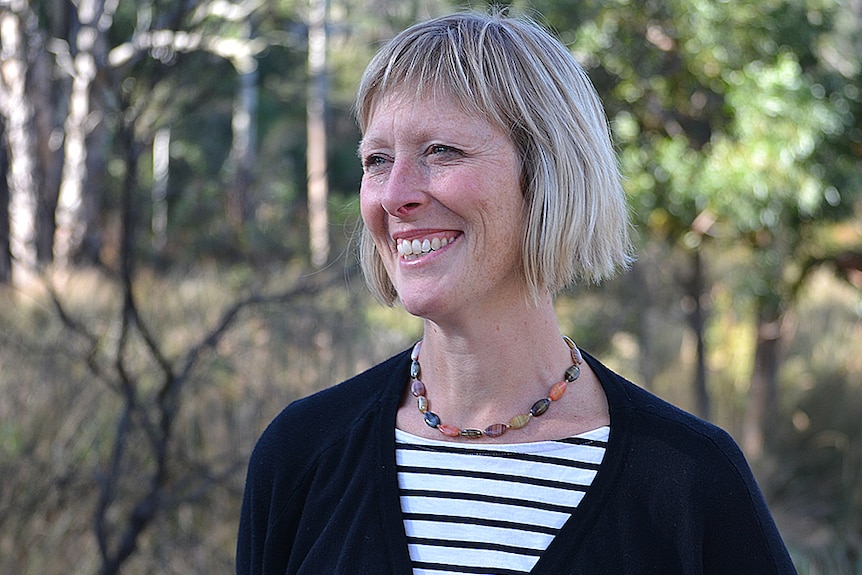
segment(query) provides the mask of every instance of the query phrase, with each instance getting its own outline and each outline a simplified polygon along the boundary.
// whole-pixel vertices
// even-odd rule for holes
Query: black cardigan
[[[611,428],[606,456],[587,494],[531,572],[550,575],[577,574],[701,574],[752,575],[791,574],[796,572],[749,467],[736,444],[724,431],[668,404],[610,371],[587,353],[584,357],[597,375],[609,400]],[[411,574],[411,566],[400,508],[395,461],[395,415],[408,379],[409,353],[404,352],[343,383],[292,403],[272,422],[260,438],[250,460],[238,536],[237,574],[356,575]]]

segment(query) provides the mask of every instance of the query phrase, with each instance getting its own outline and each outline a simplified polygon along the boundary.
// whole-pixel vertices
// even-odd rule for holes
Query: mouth
[[[402,260],[408,261],[417,259],[423,255],[442,249],[456,240],[458,236],[444,235],[438,236],[431,236],[420,239],[404,239],[400,238],[396,240],[397,251]]]

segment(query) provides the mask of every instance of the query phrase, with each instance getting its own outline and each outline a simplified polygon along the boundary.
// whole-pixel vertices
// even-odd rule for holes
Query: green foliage
[[[671,3],[583,3],[576,9],[549,2],[544,12],[555,27],[571,30],[572,48],[590,70],[608,108],[621,149],[624,171],[642,224],[658,223],[660,233],[667,232],[667,216],[652,217],[653,208],[674,217],[678,236],[683,235],[701,211],[710,209],[731,237],[790,224],[793,219],[819,217],[822,207],[834,205],[838,196],[845,198],[844,218],[859,192],[852,184],[836,196],[835,181],[849,178],[834,166],[818,164],[814,154],[832,138],[860,124],[847,95],[859,100],[850,78],[837,79],[820,56],[832,21],[841,16],[841,4],[774,1],[743,5],[703,1]],[[836,82],[830,95],[818,78],[825,76]],[[858,162],[844,166],[858,180]],[[785,210],[791,211],[790,221],[782,217]]]

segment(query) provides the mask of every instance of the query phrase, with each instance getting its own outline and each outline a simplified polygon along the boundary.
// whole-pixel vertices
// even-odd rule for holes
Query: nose
[[[418,163],[409,159],[398,158],[393,163],[384,187],[381,202],[383,208],[390,216],[403,219],[408,219],[412,216],[427,203],[427,195],[425,185],[427,181],[422,168]]]

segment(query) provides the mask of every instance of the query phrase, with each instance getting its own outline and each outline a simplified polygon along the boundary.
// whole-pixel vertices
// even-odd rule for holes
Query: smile
[[[397,249],[399,256],[406,260],[410,260],[415,259],[424,254],[439,250],[455,240],[455,238],[442,237],[435,237],[422,240],[417,239],[409,240],[403,240],[399,239],[397,242]]]

